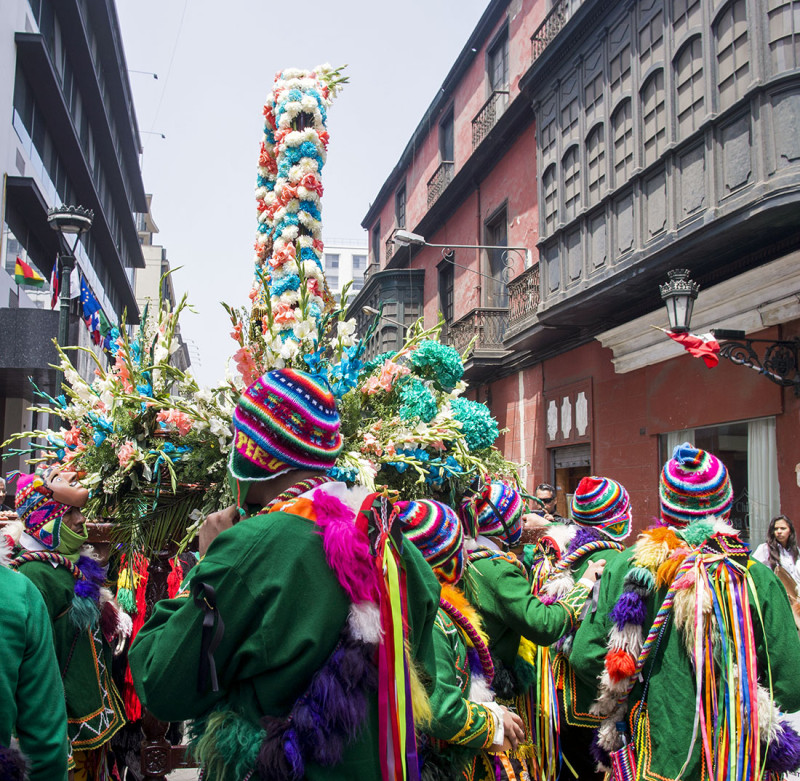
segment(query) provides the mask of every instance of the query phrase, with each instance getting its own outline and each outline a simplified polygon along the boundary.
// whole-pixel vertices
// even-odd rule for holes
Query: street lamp
[[[667,283],[660,285],[661,296],[667,308],[670,328],[675,333],[688,333],[693,310],[694,302],[697,297],[700,288],[699,284],[689,279],[689,269],[674,269],[668,272],[669,279]]]
[[[94,215],[93,210],[78,206],[61,205],[48,211],[47,221],[50,227],[61,234],[68,251],[59,253],[55,263],[60,263],[60,303],[58,337],[58,343],[63,348],[68,343],[69,312],[71,297],[71,273],[75,266],[75,252],[80,236],[88,231],[92,226]],[[63,378],[60,368],[56,373],[56,380],[55,397],[59,392]],[[69,237],[73,236],[74,240],[70,246]]]
[[[778,340],[748,339],[744,330],[724,329],[711,329],[711,333],[719,343],[719,355],[736,364],[751,368],[782,387],[793,387],[796,396],[800,396],[800,339]],[[693,307],[699,291],[699,284],[691,280],[687,269],[675,269],[668,272],[669,282],[660,285],[661,296],[667,308],[670,328],[673,333],[689,333]],[[765,344],[764,355],[760,357],[754,345]]]
[[[458,249],[503,250],[503,278],[506,283],[510,281],[512,269],[509,260],[509,252],[519,253],[522,258],[524,266],[528,268],[529,250],[524,247],[511,247],[499,245],[433,244],[429,242],[422,236],[403,229],[397,229],[390,238],[394,244],[401,247],[410,246],[426,246],[442,249],[442,258],[452,265],[466,270],[496,282],[496,278],[469,267],[456,263],[453,259],[453,250]]]

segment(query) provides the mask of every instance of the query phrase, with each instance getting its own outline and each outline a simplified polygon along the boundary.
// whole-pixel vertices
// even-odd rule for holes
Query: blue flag
[[[81,277],[80,286],[81,293],[80,298],[84,319],[89,318],[90,317],[101,309],[101,307],[97,299],[86,282],[85,278]]]

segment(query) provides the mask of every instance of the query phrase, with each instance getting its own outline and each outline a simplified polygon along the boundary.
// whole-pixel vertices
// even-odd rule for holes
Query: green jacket
[[[13,733],[17,735],[22,750],[30,762],[30,781],[66,781],[69,750],[66,713],[60,672],[53,645],[47,610],[41,596],[30,581],[16,572],[0,566],[0,591],[2,598],[0,609],[0,734],[0,745],[8,747]]]
[[[219,535],[209,547],[207,554],[189,574],[184,589],[199,581],[215,589],[219,617],[224,621],[224,633],[214,654],[220,691],[198,690],[203,612],[185,590],[178,598],[160,602],[132,645],[129,658],[136,689],[144,705],[164,721],[203,720],[220,707],[232,711],[256,729],[262,716],[285,717],[335,648],[351,604],[326,561],[318,526],[306,519],[283,511],[247,518]],[[418,663],[433,683],[436,672],[431,631],[439,601],[439,584],[426,562],[412,544],[404,545],[411,649]],[[371,695],[368,719],[361,735],[345,749],[342,763],[331,768],[306,764],[306,779],[380,779],[377,697]],[[230,775],[239,780],[250,767],[233,770]],[[208,773],[207,781],[215,781],[216,775]]]
[[[48,562],[33,561],[21,564],[17,570],[31,580],[43,597],[52,628],[58,667],[62,672],[68,722],[68,732],[73,751],[93,750],[105,744],[125,724],[124,705],[111,677],[112,648],[104,638],[100,629],[79,631],[70,619],[70,609],[74,595],[75,580],[70,572],[61,566],[54,566]]]
[[[642,672],[643,680],[651,676],[642,718],[646,736],[645,750],[640,754],[644,769],[638,778],[650,781],[674,781],[685,762],[691,744],[695,710],[695,673],[679,632],[670,620],[663,634],[659,649],[651,654]],[[751,559],[749,572],[756,590],[763,620],[763,633],[758,616],[752,610],[760,683],[767,686],[767,669],[771,669],[773,696],[778,705],[787,713],[800,709],[800,679],[797,675],[797,661],[800,657],[800,643],[785,590],[775,576],[763,565]],[[632,546],[614,558],[604,571],[601,581],[598,609],[583,621],[575,637],[570,662],[580,680],[590,687],[596,687],[598,677],[603,670],[609,632],[613,624],[609,614],[622,591],[623,581],[637,548]],[[702,763],[702,750],[698,740],[682,779],[705,779]],[[666,586],[648,596],[645,632],[649,629],[667,591]],[[635,713],[643,691],[642,681],[636,683],[628,700],[629,714]]]
[[[467,598],[480,614],[489,639],[490,650],[508,667],[513,668],[522,636],[538,645],[550,645],[574,627],[581,607],[590,589],[579,583],[563,600],[547,606],[531,593],[531,586],[524,573],[511,562],[501,557],[471,559],[462,581],[463,590]]]

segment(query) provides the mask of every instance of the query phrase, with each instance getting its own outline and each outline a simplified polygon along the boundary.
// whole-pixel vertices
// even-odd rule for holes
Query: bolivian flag
[[[15,267],[15,282],[19,285],[27,285],[40,288],[44,285],[45,280],[33,268],[18,257],[17,256]]]

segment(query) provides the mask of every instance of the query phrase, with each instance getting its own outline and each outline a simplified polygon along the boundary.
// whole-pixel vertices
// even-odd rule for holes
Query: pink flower
[[[396,380],[400,377],[410,373],[410,369],[403,365],[388,360],[384,363],[379,377],[370,377],[362,388],[362,392],[373,394],[380,390],[387,392],[391,391]]]
[[[242,330],[242,322],[237,322],[235,326],[233,331],[231,332],[231,336],[234,340],[239,341],[241,336]]]
[[[136,446],[129,440],[127,440],[120,448],[118,452],[118,458],[120,466],[124,468],[128,466],[131,461],[134,460],[136,453]]]
[[[74,424],[70,430],[65,433],[64,438],[66,444],[70,446],[77,446],[80,440],[80,431]]]
[[[236,363],[237,368],[245,384],[249,387],[258,377],[258,370],[255,362],[250,352],[247,348],[242,347],[234,353],[233,358]]]
[[[183,437],[192,429],[193,422],[190,416],[183,412],[173,409],[168,410],[162,410],[157,413],[157,421],[166,423],[174,426]]]
[[[364,443],[361,448],[362,452],[373,451],[379,458],[382,454],[382,448],[377,438],[372,433],[367,433],[364,437]]]

